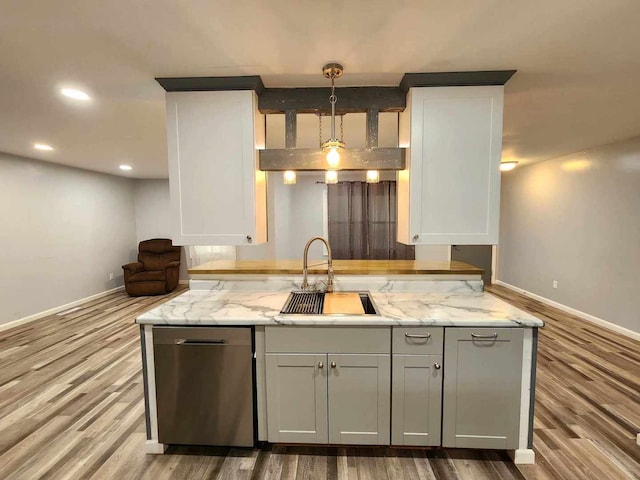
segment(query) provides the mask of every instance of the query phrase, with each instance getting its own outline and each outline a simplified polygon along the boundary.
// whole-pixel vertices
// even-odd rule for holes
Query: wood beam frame
[[[258,103],[259,110],[263,113],[268,114],[283,113],[289,110],[294,110],[300,113],[307,113],[326,114],[330,113],[329,88],[322,87],[320,88],[268,88],[259,96]],[[374,107],[383,112],[399,112],[404,110],[406,106],[406,95],[397,87],[341,87],[336,89],[338,100],[336,104],[336,114],[363,113]]]
[[[306,171],[327,171],[326,153],[321,149],[291,149],[268,149],[259,151],[259,169],[263,171],[283,171],[287,170]],[[350,149],[346,148],[341,154],[339,170],[404,170],[406,165],[405,155],[406,149],[402,148],[380,148]]]

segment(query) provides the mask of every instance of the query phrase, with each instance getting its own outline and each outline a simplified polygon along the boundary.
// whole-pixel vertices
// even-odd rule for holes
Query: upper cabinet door
[[[266,242],[266,178],[264,173],[258,170],[258,149],[264,148],[264,116],[258,113],[256,92],[246,91],[172,92],[166,94],[168,151],[171,199],[171,211],[174,243],[182,245],[248,245]]]
[[[479,86],[475,87],[429,87],[411,88],[407,98],[407,108],[400,116],[400,146],[408,148],[407,169],[398,174],[398,241],[407,244],[498,244],[498,234],[500,186],[500,166],[502,141],[503,86]]]

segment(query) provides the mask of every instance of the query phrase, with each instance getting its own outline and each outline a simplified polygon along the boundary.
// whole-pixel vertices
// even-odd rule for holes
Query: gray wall
[[[283,185],[282,172],[270,172],[268,178],[268,231],[269,241],[265,244],[258,246],[237,247],[237,258],[241,260],[252,259],[301,259],[306,242],[313,236],[324,236],[323,207],[323,193],[326,189],[326,185],[316,183],[324,178],[322,174],[304,174],[298,173],[296,185]],[[324,258],[321,243],[314,243],[310,250],[309,258],[319,259]]]
[[[0,248],[2,261],[0,271],[0,324],[41,312],[122,285],[123,279],[121,266],[135,257],[135,230],[133,180],[45,163],[0,153]],[[114,273],[114,280],[109,280],[109,273]]]
[[[640,137],[634,139],[566,156],[514,170],[502,175],[501,220],[497,278],[507,283],[640,333],[640,305],[638,301],[640,290]],[[558,281],[558,289],[552,287],[553,279]]]
[[[136,238],[138,242],[153,238],[172,238],[170,224],[170,204],[169,185],[168,180],[164,179],[158,180],[135,180],[134,197]],[[188,280],[188,257],[184,247],[182,251],[180,271],[180,280]]]

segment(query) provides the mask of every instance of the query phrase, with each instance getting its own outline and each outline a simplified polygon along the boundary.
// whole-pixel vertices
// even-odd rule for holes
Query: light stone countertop
[[[289,295],[290,291],[237,291],[215,290],[191,290],[139,316],[135,322],[142,324],[192,326],[241,325],[269,325],[380,326],[429,326],[514,327],[543,327],[543,321],[485,292],[369,292],[379,315],[281,315],[280,311]]]

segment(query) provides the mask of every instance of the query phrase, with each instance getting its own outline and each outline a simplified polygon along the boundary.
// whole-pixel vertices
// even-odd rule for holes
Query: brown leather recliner
[[[181,249],[177,246],[172,246],[171,239],[152,239],[139,242],[138,261],[123,266],[126,292],[131,296],[163,295],[172,291],[178,286]]]

